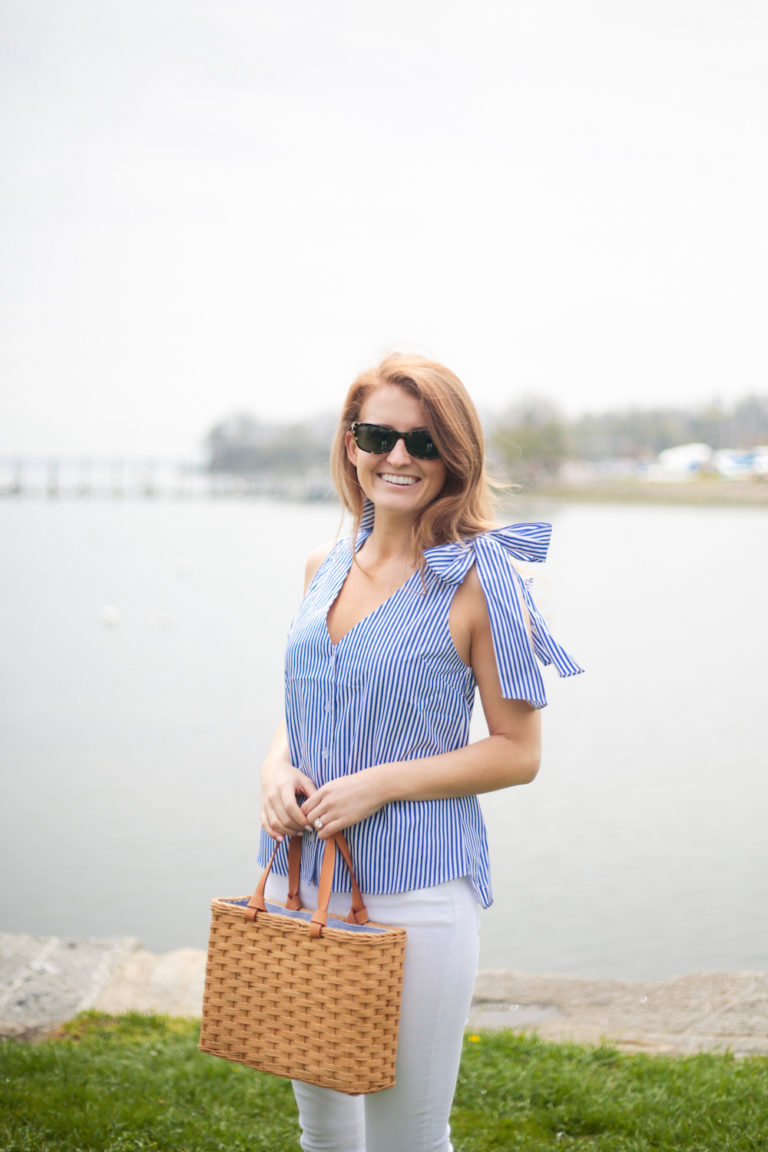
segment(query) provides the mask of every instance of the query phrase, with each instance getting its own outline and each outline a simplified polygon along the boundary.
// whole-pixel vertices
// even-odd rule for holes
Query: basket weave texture
[[[343,928],[345,921],[327,914],[327,892],[325,922],[318,935],[309,921],[262,909],[249,919],[248,898],[214,899],[207,961],[200,1046],[203,1051],[253,1068],[353,1094],[377,1091],[394,1085],[406,930],[369,924],[374,931]],[[267,872],[260,883],[262,894]]]

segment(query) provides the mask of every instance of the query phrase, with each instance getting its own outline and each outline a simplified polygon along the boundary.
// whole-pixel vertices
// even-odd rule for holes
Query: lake
[[[76,936],[134,935],[153,951],[206,944],[209,900],[213,895],[243,895],[256,885],[260,763],[281,712],[283,639],[298,602],[306,553],[338,531],[336,507],[257,500],[5,500],[1,501],[0,623],[4,642],[0,678],[0,758],[2,765],[0,930]],[[545,670],[550,706],[544,713],[544,760],[534,784],[485,797],[496,901],[482,917],[481,966],[604,977],[660,977],[699,970],[768,968],[768,755],[763,720],[768,627],[768,519],[763,509],[530,503],[520,502],[507,519],[550,519],[555,531],[538,598],[557,637],[587,669],[585,676],[563,681]],[[479,705],[473,734],[483,734]]]

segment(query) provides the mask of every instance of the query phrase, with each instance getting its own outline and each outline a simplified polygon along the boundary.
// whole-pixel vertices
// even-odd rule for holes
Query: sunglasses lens
[[[378,454],[388,453],[397,441],[391,429],[379,425],[359,423],[355,427],[355,438],[358,445],[363,451]]]
[[[429,432],[425,431],[414,431],[405,435],[404,439],[407,450],[411,455],[422,459],[437,458],[439,454]]]

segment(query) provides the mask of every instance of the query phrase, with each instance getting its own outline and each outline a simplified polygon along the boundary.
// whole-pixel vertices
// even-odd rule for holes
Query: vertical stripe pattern
[[[466,746],[476,688],[474,676],[456,651],[449,631],[449,612],[454,593],[474,563],[486,598],[502,691],[507,698],[526,699],[539,708],[547,702],[537,662],[554,663],[560,675],[573,675],[582,670],[553,639],[534,604],[529,587],[511,567],[510,556],[539,562],[545,558],[549,540],[549,525],[519,525],[486,533],[466,542],[428,549],[424,574],[416,572],[390,598],[333,644],[325,621],[353,563],[351,540],[339,541],[318,570],[290,630],[285,661],[285,703],[291,761],[318,785],[378,763],[414,760]],[[442,800],[390,803],[346,832],[361,889],[368,893],[395,893],[469,876],[478,900],[486,907],[492,900],[486,832],[476,795]],[[305,833],[302,851],[302,874],[305,881],[317,883],[325,847],[312,832]],[[338,860],[334,889],[350,890],[344,866]],[[273,865],[279,874],[287,872],[287,845],[282,846]],[[265,865],[273,844],[262,831],[260,862]],[[370,515],[355,543],[359,549],[372,528]]]

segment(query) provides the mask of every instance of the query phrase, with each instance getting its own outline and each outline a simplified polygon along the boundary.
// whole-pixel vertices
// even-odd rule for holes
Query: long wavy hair
[[[365,500],[355,469],[347,454],[345,438],[351,424],[359,419],[363,405],[374,391],[389,385],[397,386],[417,400],[423,411],[426,424],[437,446],[446,469],[446,478],[441,492],[422,513],[414,527],[414,550],[417,556],[429,547],[474,536],[492,527],[491,482],[486,474],[483,430],[476,408],[459,378],[443,365],[420,356],[395,353],[387,356],[379,365],[360,374],[349,389],[341,413],[332,448],[331,469],[334,482],[344,507],[353,515],[355,536],[360,527]]]

